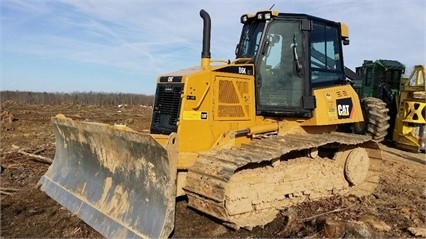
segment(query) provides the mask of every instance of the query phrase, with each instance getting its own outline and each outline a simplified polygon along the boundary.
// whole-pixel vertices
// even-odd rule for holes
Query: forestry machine
[[[418,152],[425,152],[426,148],[426,83],[425,85],[426,77],[426,69],[424,65],[416,65],[408,78],[402,77],[400,89],[396,97],[396,114],[395,125],[393,129],[392,139],[398,148]]]
[[[383,141],[385,137],[397,147],[405,150],[417,152],[425,150],[426,134],[426,112],[425,67],[422,65],[416,65],[408,78],[403,77],[405,66],[401,63],[397,61],[380,59],[375,61],[365,60],[362,66],[356,68],[356,75],[353,86],[358,93],[361,99],[361,106],[364,114],[365,122],[359,122],[354,124],[354,132],[361,134],[368,134],[372,136],[374,140],[378,142]]]
[[[129,128],[84,121],[76,121],[61,115],[51,118],[56,139],[56,153],[54,162],[40,181],[42,190],[106,237],[121,238],[129,237],[164,238],[170,235],[174,227],[176,197],[186,195],[190,207],[220,220],[229,227],[249,229],[273,221],[279,210],[304,201],[316,200],[335,195],[367,195],[373,192],[379,181],[381,154],[377,143],[368,136],[336,132],[337,125],[364,121],[357,93],[345,80],[342,46],[349,43],[348,29],[345,24],[303,14],[280,13],[270,10],[241,15],[242,33],[236,48],[234,61],[214,61],[210,59],[211,20],[207,12],[201,9],[200,14],[203,20],[203,40],[200,66],[158,76],[150,134],[137,132]]]

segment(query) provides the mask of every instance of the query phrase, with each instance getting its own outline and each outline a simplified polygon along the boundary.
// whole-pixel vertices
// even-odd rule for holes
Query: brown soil
[[[38,106],[18,105],[8,101],[1,106],[1,121],[0,148],[2,169],[1,178],[1,237],[10,238],[38,238],[42,237],[69,238],[98,238],[102,236],[74,215],[62,207],[37,188],[37,182],[50,165],[34,161],[31,157],[20,154],[19,150],[54,159],[55,147],[55,140],[50,128],[50,117],[62,112],[70,118],[108,123],[126,124],[137,131],[145,131],[149,129],[151,109],[139,106],[121,108],[72,105],[50,106]],[[326,219],[344,223],[353,221],[365,223],[371,230],[371,235],[375,237],[414,237],[407,228],[412,227],[426,228],[426,176],[425,155],[409,153],[390,148],[382,145],[384,162],[380,185],[372,195],[364,198],[336,197],[316,202],[304,203],[281,212],[277,219],[262,228],[256,227],[251,232],[243,229],[236,231],[223,226],[219,221],[188,208],[185,198],[179,198],[177,203],[175,227],[173,238],[205,237],[324,237],[324,227]]]

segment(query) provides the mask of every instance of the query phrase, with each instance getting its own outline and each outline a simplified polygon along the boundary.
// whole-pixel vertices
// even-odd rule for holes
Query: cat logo
[[[201,119],[205,120],[206,119],[208,118],[208,113],[206,112],[201,112]]]
[[[338,105],[338,115],[341,116],[349,116],[350,112],[349,111],[349,105]]]
[[[336,102],[338,119],[351,118],[352,114],[353,106],[351,98],[346,98],[342,99],[338,99]]]

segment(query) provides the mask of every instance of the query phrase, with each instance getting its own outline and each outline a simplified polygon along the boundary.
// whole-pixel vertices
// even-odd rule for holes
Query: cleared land
[[[382,145],[384,162],[380,185],[372,195],[364,198],[336,197],[312,203],[304,203],[281,212],[278,218],[263,228],[256,227],[251,231],[243,230],[235,231],[224,226],[219,222],[198,212],[187,208],[185,198],[178,198],[175,229],[173,237],[321,237],[329,235],[324,228],[334,224],[334,228],[344,228],[347,237],[351,235],[357,236],[359,227],[366,227],[370,236],[401,238],[420,235],[426,226],[426,176],[425,155],[405,152]],[[55,148],[55,140],[50,128],[50,118],[60,113],[75,119],[95,121],[107,123],[125,123],[130,127],[138,131],[145,131],[149,129],[151,109],[140,106],[134,106],[129,108],[84,106],[79,105],[37,106],[20,105],[9,101],[1,106],[2,121],[0,138],[1,142],[0,157],[2,167],[1,180],[1,237],[16,238],[20,237],[91,238],[98,238],[102,236],[39,190],[36,185],[39,179],[47,170],[49,164],[35,161],[35,158],[18,152],[32,153],[43,157],[54,158]]]

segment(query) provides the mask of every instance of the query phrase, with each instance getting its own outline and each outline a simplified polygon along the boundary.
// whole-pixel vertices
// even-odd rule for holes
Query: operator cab
[[[310,118],[316,106],[314,97],[311,89],[342,84],[346,84],[344,70],[342,44],[349,44],[346,25],[339,23],[303,14],[294,14],[280,13],[273,11],[263,11],[253,15],[243,15],[240,20],[243,25],[241,37],[236,49],[236,59],[251,59],[255,66],[256,109],[257,115],[272,116],[284,116]]]

